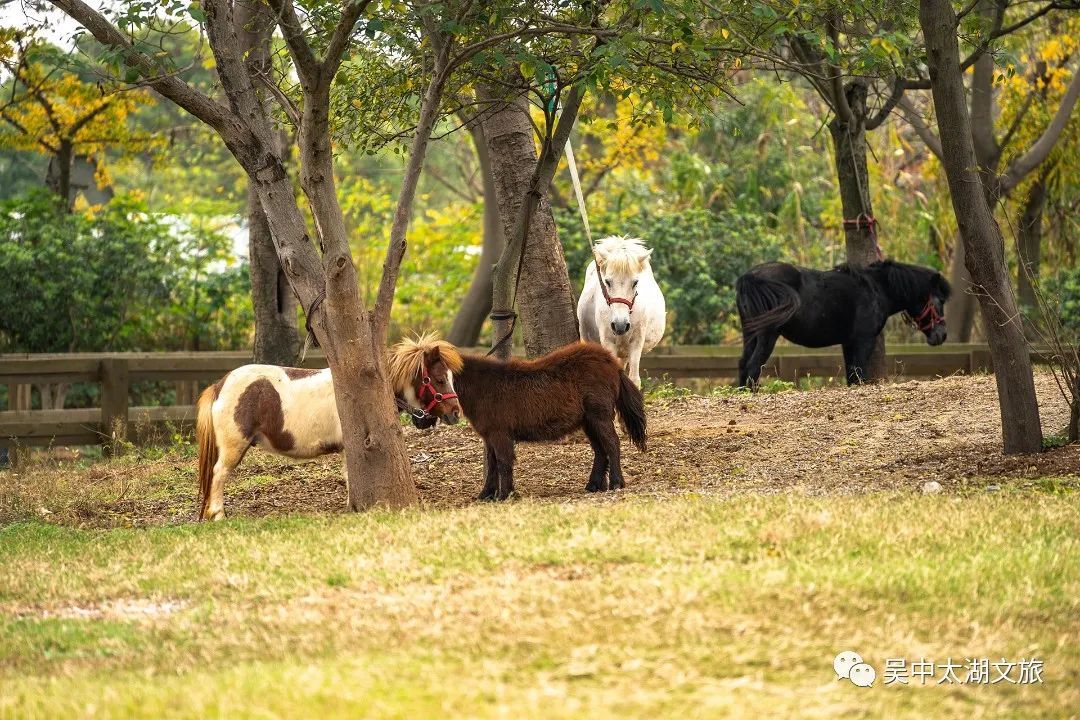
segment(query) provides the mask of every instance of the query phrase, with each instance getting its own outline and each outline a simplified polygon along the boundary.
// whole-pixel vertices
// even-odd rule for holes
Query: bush
[[[122,199],[93,214],[64,212],[51,193],[37,190],[0,204],[0,274],[6,281],[0,284],[0,306],[6,309],[0,317],[0,347],[7,351],[42,352],[67,352],[115,349],[127,323],[165,281],[164,270],[154,260],[153,241],[162,231],[154,222],[134,222],[127,216],[132,207]]]
[[[1060,270],[1046,281],[1045,288],[1048,293],[1048,299],[1057,304],[1062,325],[1065,329],[1075,334],[1080,334],[1080,267],[1073,267]]]
[[[144,203],[123,195],[92,212],[66,213],[50,192],[36,190],[0,204],[0,275],[6,279],[0,286],[0,351],[52,352],[246,348],[254,324],[250,301],[250,283],[246,266],[233,262],[228,238],[203,227],[173,227],[147,213]]]

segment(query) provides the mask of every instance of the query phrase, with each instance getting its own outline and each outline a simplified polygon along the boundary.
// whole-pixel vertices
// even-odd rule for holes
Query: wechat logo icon
[[[837,676],[837,680],[848,679],[855,685],[861,687],[871,687],[876,678],[876,670],[870,665],[864,662],[861,655],[853,651],[843,651],[835,656],[833,663],[833,668]]]

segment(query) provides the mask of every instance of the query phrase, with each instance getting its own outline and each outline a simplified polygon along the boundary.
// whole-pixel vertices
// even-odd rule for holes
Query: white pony
[[[596,260],[588,266],[583,292],[576,307],[582,340],[600,343],[619,358],[632,381],[640,387],[640,357],[659,343],[665,331],[665,300],[654,278],[649,261],[651,251],[637,238],[611,236],[600,239],[595,248]],[[600,265],[598,278],[597,261]]]

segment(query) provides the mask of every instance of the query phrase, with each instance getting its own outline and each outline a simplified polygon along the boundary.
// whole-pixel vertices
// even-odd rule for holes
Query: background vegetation
[[[78,151],[95,160],[95,180],[111,199],[98,205],[76,196],[70,217],[48,218],[41,188],[48,184],[49,152],[7,123],[0,135],[0,270],[20,277],[30,249],[56,245],[57,263],[33,271],[39,295],[21,296],[17,283],[4,289],[21,312],[0,321],[0,350],[247,349],[253,333],[243,242],[247,191],[243,175],[215,138],[198,123],[143,90],[129,90],[109,115],[114,140],[85,142]],[[803,82],[789,76],[742,71],[732,87],[738,102],[717,101],[700,117],[649,115],[637,96],[589,98],[574,136],[595,232],[641,236],[655,249],[654,265],[670,309],[669,343],[716,343],[736,340],[732,286],[737,275],[756,262],[777,258],[825,268],[843,260],[842,215],[821,99]],[[467,133],[446,127],[430,153],[397,294],[391,336],[426,329],[447,331],[480,257],[483,201],[475,152]],[[870,133],[870,176],[881,247],[892,258],[947,268],[955,240],[955,223],[937,162],[905,122],[895,116],[883,132]],[[373,301],[404,163],[393,144],[378,150],[344,144],[339,150],[341,201],[354,238],[362,292]],[[1069,324],[1077,326],[1076,285],[1075,146],[1063,141],[1050,198],[1041,266]],[[1023,50],[1001,76],[1001,103],[1006,116],[1027,102],[1017,75],[1031,62],[1054,62],[1071,51],[1070,40],[1033,34],[1012,42]],[[559,232],[574,283],[582,282],[589,251],[565,171],[559,171],[553,193]],[[56,59],[58,50],[39,44],[33,67],[52,69],[50,95],[71,102],[84,101],[89,82]],[[111,252],[124,254],[126,286],[119,305],[99,271]],[[22,126],[45,122],[33,107],[4,108]],[[1015,226],[1019,199],[999,204],[1003,227]],[[211,83],[211,71],[196,62],[187,72],[192,83]],[[98,236],[106,241],[88,255],[60,238],[86,243]],[[58,328],[57,318],[93,318],[93,325],[74,333],[75,319]],[[56,291],[64,277],[85,279],[70,294]],[[1047,80],[1049,91],[1060,93],[1067,78],[1058,72]],[[6,51],[11,58],[26,41],[8,33]],[[911,337],[899,322],[889,328],[891,342]]]

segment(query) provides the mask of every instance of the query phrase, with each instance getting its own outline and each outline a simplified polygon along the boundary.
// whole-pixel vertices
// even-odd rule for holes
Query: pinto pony
[[[905,312],[933,347],[942,344],[947,337],[943,307],[951,292],[949,282],[935,269],[884,260],[862,267],[843,264],[832,270],[820,271],[778,262],[766,263],[754,267],[736,280],[736,302],[742,326],[744,348],[739,364],[739,386],[751,387],[756,385],[762,368],[781,336],[796,344],[815,348],[838,344],[842,346],[848,385],[861,382],[877,338],[890,315]]]
[[[573,343],[534,360],[499,360],[473,355],[460,355],[454,346],[429,334],[413,340],[404,340],[392,349],[390,365],[396,393],[407,394],[422,378],[423,368],[437,367],[448,358],[461,358],[460,370],[454,373],[454,383],[464,415],[485,443],[486,477],[479,500],[502,500],[514,493],[513,474],[515,441],[553,441],[583,428],[595,454],[586,490],[592,492],[626,487],[620,464],[620,442],[613,423],[616,410],[631,441],[643,452],[646,447],[646,422],[642,393],[621,369],[618,360],[601,346],[590,343]]]
[[[611,236],[602,239],[596,244],[594,261],[587,267],[585,283],[576,309],[582,340],[600,343],[620,359],[634,383],[640,387],[640,358],[660,342],[665,332],[665,299],[653,275],[650,263],[651,250],[645,247],[638,238]]]
[[[196,429],[200,489],[199,518],[205,520],[224,520],[224,483],[252,446],[295,459],[308,459],[343,450],[342,433],[330,371],[251,364],[236,369],[203,392],[198,400]],[[397,399],[400,407],[410,408],[416,422],[429,426],[441,417],[447,424],[456,422],[461,411],[454,390],[452,373],[461,363],[448,356],[443,362],[428,368],[417,384],[406,387]]]

